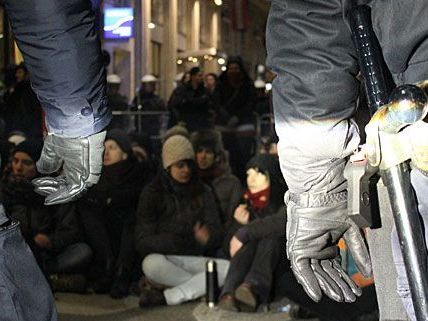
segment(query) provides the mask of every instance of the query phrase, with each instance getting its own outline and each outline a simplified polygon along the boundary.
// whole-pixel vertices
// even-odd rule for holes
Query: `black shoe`
[[[114,281],[110,291],[110,297],[114,299],[120,299],[128,296],[129,294],[129,286],[130,286],[128,281],[118,277]]]
[[[111,279],[111,278],[105,276],[98,279],[91,281],[90,286],[94,293],[99,294],[105,294],[110,292],[112,284]]]
[[[158,306],[162,305],[166,305],[166,300],[164,295],[162,291],[155,289],[143,289],[141,292],[140,296],[139,305],[141,308]]]
[[[238,312],[240,311],[236,304],[235,299],[232,295],[228,294],[225,294],[219,299],[218,306],[220,309],[233,312]]]
[[[235,291],[234,296],[241,311],[246,312],[256,312],[259,304],[257,296],[253,290],[252,289],[251,285],[247,283],[242,283]]]
[[[87,287],[87,283],[86,279],[83,275],[79,274],[54,274],[49,276],[50,284],[53,292],[67,292],[83,294],[86,293]]]

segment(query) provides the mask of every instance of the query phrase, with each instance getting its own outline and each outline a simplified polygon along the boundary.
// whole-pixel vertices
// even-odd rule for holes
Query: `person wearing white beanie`
[[[189,140],[185,137],[181,135],[175,135],[168,138],[164,143],[162,149],[162,163],[164,169],[167,169],[172,165],[181,161],[190,160],[194,161],[195,155],[193,148]]]

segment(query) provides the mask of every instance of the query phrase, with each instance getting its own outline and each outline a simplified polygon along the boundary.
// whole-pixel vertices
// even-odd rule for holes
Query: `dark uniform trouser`
[[[278,150],[283,173],[291,192],[298,194],[305,193],[322,193],[338,192],[345,188],[343,173],[346,158],[359,143],[358,131],[352,120],[355,110],[358,91],[358,83],[355,78],[358,72],[356,57],[345,15],[351,4],[351,0],[272,0],[267,29],[268,66],[277,74],[273,84],[273,97],[276,131],[279,138]],[[380,0],[371,0],[373,24],[381,45],[386,62],[397,84],[414,83],[428,78],[428,23],[426,19],[428,15],[428,2],[424,0],[415,0],[410,3],[405,0],[384,1]],[[377,271],[388,267],[374,265],[375,280]],[[381,314],[389,308],[380,306]],[[382,248],[382,244],[377,244],[376,248]],[[378,295],[383,296],[382,292],[378,290]]]

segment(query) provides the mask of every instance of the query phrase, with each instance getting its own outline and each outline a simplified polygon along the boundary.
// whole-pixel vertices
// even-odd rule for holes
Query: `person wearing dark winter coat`
[[[140,299],[140,307],[164,304],[172,305],[194,299],[204,294],[204,280],[206,257],[200,255],[208,255],[217,251],[223,238],[223,231],[218,208],[215,202],[215,197],[209,187],[204,184],[197,176],[194,161],[194,152],[190,141],[182,135],[175,135],[170,137],[164,142],[162,150],[162,159],[163,169],[153,181],[147,186],[141,194],[137,216],[136,235],[137,248],[140,254],[144,258],[142,266],[144,274],[148,280],[170,288],[162,292],[154,289],[142,291]],[[220,285],[224,279],[228,265],[227,260],[217,260]]]
[[[215,101],[218,109],[217,112],[216,123],[223,126],[234,127],[245,124],[253,123],[254,121],[253,113],[255,108],[256,94],[255,88],[252,80],[246,71],[241,58],[239,57],[230,57],[226,66],[227,69],[220,75],[217,86],[214,93]]]
[[[156,94],[156,87],[158,79],[152,75],[148,74],[141,77],[141,86],[137,93],[132,102],[132,110],[155,111],[166,111],[166,107],[163,99]]]
[[[5,105],[1,115],[6,123],[6,133],[16,130],[24,132],[28,137],[42,137],[43,122],[42,109],[39,101],[31,86],[27,68],[22,64],[17,66],[15,72],[16,83],[8,89],[4,96]]]
[[[195,67],[190,70],[190,79],[189,83],[181,85],[174,90],[170,98],[168,105],[169,110],[172,112],[172,116],[176,118],[176,122],[184,122],[189,132],[191,132],[202,129],[213,128],[213,120],[214,104],[203,83],[203,72],[197,67]]]
[[[136,255],[134,238],[135,212],[141,190],[147,180],[149,174],[133,156],[130,140],[126,133],[118,129],[108,131],[105,143],[104,166],[99,183],[93,188],[78,202],[79,208],[87,239],[94,251],[95,259],[89,276],[93,281],[93,287],[96,292],[105,292],[109,290],[112,298],[120,298],[128,295],[133,273]]]
[[[239,57],[230,57],[226,65],[226,70],[220,75],[217,87],[213,95],[216,108],[216,115],[215,124],[225,128],[223,136],[225,147],[230,153],[230,163],[232,170],[237,177],[244,183],[245,179],[245,168],[246,164],[255,152],[256,145],[255,142],[256,131],[255,124],[255,113],[256,92],[252,81],[245,69],[242,59]]]
[[[233,214],[235,209],[239,204],[243,191],[242,185],[237,177],[231,173],[227,153],[224,149],[220,132],[213,130],[200,130],[191,135],[191,141],[196,154],[196,162],[199,176],[207,185],[211,186],[214,192],[219,206],[220,206],[222,222],[224,226],[227,226],[233,218]]]
[[[36,169],[35,162],[40,156],[43,141],[30,139],[21,143],[14,149],[11,159],[10,172],[6,172],[1,182],[0,191],[0,200],[4,205],[11,218],[20,222],[21,231],[26,241],[30,246],[42,269],[47,275],[59,274],[54,277],[62,277],[67,273],[81,273],[89,264],[92,256],[92,252],[88,245],[83,243],[74,203],[52,206],[45,206],[43,197],[35,193],[31,180],[38,176]],[[82,275],[79,280],[83,279]]]
[[[123,112],[128,110],[128,98],[120,93],[121,79],[119,75],[115,74],[111,74],[107,76],[107,92],[108,104],[112,111],[119,111]],[[112,120],[108,127],[109,129],[118,128],[125,130],[130,124],[128,120],[127,116],[121,115],[116,115]]]
[[[135,119],[135,126],[138,131],[142,131],[150,136],[156,136],[160,134],[160,130],[162,130],[164,124],[167,120],[165,118],[167,110],[164,100],[156,94],[156,90],[158,79],[149,73],[141,78],[141,86],[133,100],[131,106],[132,111],[145,112],[152,112],[152,114],[138,115]],[[160,112],[164,114],[156,114]]]
[[[229,271],[221,294],[220,307],[235,311],[247,309],[254,311],[260,303],[265,303],[269,302],[274,272],[279,260],[281,244],[280,238],[266,238],[246,243],[245,247],[232,257]],[[279,160],[275,155],[261,154],[253,157],[247,165],[247,190],[244,194],[242,204],[237,207],[234,214],[234,220],[230,226],[225,241],[226,253],[229,253],[229,245],[235,234],[251,221],[268,217],[284,209],[282,200],[287,186],[280,175]]]
[[[276,298],[286,297],[292,301],[298,304],[299,308],[294,310],[300,311],[298,316],[309,315],[320,318],[320,320],[336,321],[349,320],[378,320],[379,317],[376,318],[378,307],[374,285],[372,284],[363,288],[363,293],[352,306],[347,303],[338,303],[328,298],[324,298],[317,303],[310,299],[298,283],[290,268],[290,263],[285,254],[285,248],[278,254],[280,263],[274,273],[274,277],[276,285],[273,291]],[[236,232],[230,243],[230,250],[231,256],[238,256],[241,250],[245,251],[246,245],[253,242],[257,242],[262,239],[281,239],[281,244],[285,243],[284,228],[287,221],[286,209],[283,205],[276,214],[259,219],[257,219],[242,227]]]

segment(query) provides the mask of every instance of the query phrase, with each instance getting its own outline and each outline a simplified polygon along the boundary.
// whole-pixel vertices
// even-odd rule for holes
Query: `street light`
[[[156,26],[153,22],[149,22],[147,26],[148,26],[149,29],[154,29]]]
[[[217,6],[221,6],[222,4],[222,0],[214,0],[214,2]]]

